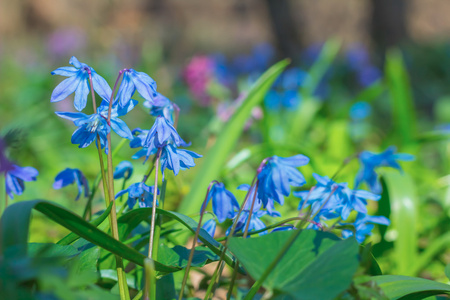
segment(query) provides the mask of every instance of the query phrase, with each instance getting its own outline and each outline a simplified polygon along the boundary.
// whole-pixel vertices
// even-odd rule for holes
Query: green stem
[[[217,183],[217,181],[213,180],[209,185],[206,192],[205,198],[202,205],[200,213],[200,216],[196,230],[192,244],[192,246],[188,260],[187,266],[186,266],[184,275],[181,288],[179,295],[179,300],[182,300],[184,292],[184,290],[187,280],[195,251],[196,242],[197,242],[201,226],[202,221],[205,211],[208,200],[208,196],[210,191],[213,186],[213,185]]]
[[[156,298],[156,293],[155,289],[156,285],[156,276],[154,268],[154,263],[152,259],[146,258],[144,262],[145,276],[146,280],[145,281],[144,300],[155,300]]]
[[[155,169],[154,193],[153,196],[152,209],[151,226],[150,231],[149,250],[148,257],[152,259],[153,259],[153,249],[155,228],[156,214],[157,199],[158,189],[158,174],[159,174],[158,170],[161,152],[161,148],[159,148],[156,154]]]

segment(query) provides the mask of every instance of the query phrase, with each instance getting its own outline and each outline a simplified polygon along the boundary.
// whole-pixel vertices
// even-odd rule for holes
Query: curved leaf
[[[425,279],[405,276],[393,275],[372,276],[373,279],[384,292],[388,298],[392,300],[401,299],[408,300],[423,299],[430,296],[441,294],[450,294],[450,285],[445,284]]]
[[[121,216],[118,220],[119,225],[125,232],[129,232],[138,224],[149,217],[152,213],[152,208],[138,208],[140,209],[135,209]],[[188,229],[195,234],[198,224],[197,222],[187,216],[176,212],[168,211],[162,209],[156,208],[157,213],[168,217],[176,220]],[[221,256],[221,244],[212,237],[201,227],[199,235],[199,240],[203,242],[211,251],[217,255]],[[225,262],[231,266],[234,266],[233,258],[231,254],[227,253],[224,258]]]
[[[386,215],[392,222],[389,229],[395,231],[394,250],[397,266],[397,274],[413,275],[413,267],[417,259],[418,254],[417,245],[417,218],[418,200],[415,185],[411,177],[407,174],[402,174],[395,170],[384,170],[381,175],[384,185],[384,189],[380,203],[389,204],[390,215]]]
[[[253,107],[259,104],[276,79],[287,66],[290,60],[283,60],[274,65],[265,72],[256,82],[252,87],[242,104],[227,123],[218,137],[215,143],[204,157],[203,161],[191,187],[189,194],[183,200],[178,210],[185,214],[191,214],[196,212],[201,206],[206,188],[211,181],[217,178],[226,162],[227,159],[234,147],[240,136]]]
[[[84,220],[82,218],[60,206],[44,200],[35,200],[31,201],[19,202],[8,207],[5,211],[0,221],[1,226],[0,231],[0,252],[11,257],[25,256],[27,252],[27,245],[30,219],[32,210],[34,209],[42,213],[54,221],[90,242],[112,253],[137,264],[143,267],[146,256],[118,241]],[[160,272],[167,273],[178,271],[180,268],[168,266],[155,262],[155,269]]]
[[[97,218],[96,219],[89,222],[91,224],[96,227],[98,227],[108,216],[110,212],[112,207],[112,202],[107,209]],[[57,244],[62,245],[68,245],[74,242],[79,239],[79,236],[72,232],[71,232],[62,239],[61,240],[57,242]]]

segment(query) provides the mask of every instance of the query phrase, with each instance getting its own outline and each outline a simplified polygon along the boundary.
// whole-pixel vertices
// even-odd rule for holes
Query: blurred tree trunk
[[[381,53],[385,53],[386,49],[395,46],[408,39],[406,20],[407,14],[407,4],[408,0],[371,0],[372,7],[371,22],[371,28],[370,28],[372,39],[377,50],[381,51]]]
[[[291,58],[295,63],[298,58],[301,48],[301,41],[297,26],[298,22],[295,22],[290,5],[289,0],[266,0],[267,6],[269,11],[272,27],[280,53],[283,58],[287,57]],[[300,14],[296,14],[296,18],[299,18]]]

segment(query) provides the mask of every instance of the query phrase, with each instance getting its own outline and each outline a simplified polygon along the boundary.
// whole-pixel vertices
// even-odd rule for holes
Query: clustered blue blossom
[[[69,77],[61,82],[54,90],[51,97],[51,102],[64,100],[75,91],[74,106],[80,112],[55,112],[58,116],[72,121],[77,128],[72,136],[71,143],[79,145],[79,148],[85,148],[94,142],[108,153],[108,135],[113,131],[121,137],[129,139],[131,148],[142,148],[132,157],[136,159],[145,156],[144,164],[151,155],[157,155],[160,161],[163,178],[165,169],[172,170],[176,176],[180,170],[185,170],[195,166],[194,159],[202,156],[194,152],[179,148],[190,146],[179,135],[175,127],[174,114],[179,108],[166,97],[158,92],[156,83],[148,74],[131,69],[124,69],[120,71],[115,87],[121,77],[116,96],[104,78],[97,74],[93,68],[72,57],[69,62],[74,67],[64,67],[56,69],[52,74]],[[144,106],[149,108],[149,114],[157,118],[150,130],[144,130],[137,128],[131,131],[125,122],[119,118],[129,113],[139,102],[130,98],[137,92],[144,100]],[[151,207],[155,188],[147,185],[143,181],[132,184],[126,189],[117,193],[116,198],[128,192],[128,203],[130,210],[138,200],[140,207]],[[80,192],[77,197],[78,200],[83,186],[87,194],[87,183],[82,173],[74,169],[66,169],[58,175],[55,181],[55,188],[60,188],[76,181]],[[86,106],[88,96],[91,86],[103,101],[93,114],[89,115],[81,112]],[[133,168],[130,162],[124,161],[117,166],[114,173],[114,179],[124,178],[126,180],[132,176]]]
[[[306,183],[305,178],[297,168],[309,164],[309,158],[301,154],[286,158],[273,156],[264,160],[258,169],[256,180],[252,185],[242,184],[237,188],[247,192],[246,201],[243,208],[239,213],[239,205],[233,194],[225,188],[224,183],[215,183],[208,193],[206,204],[212,199],[213,207],[213,212],[217,217],[217,222],[222,223],[229,219],[236,222],[235,232],[231,233],[231,225],[227,231],[227,235],[243,231],[248,227],[248,231],[259,231],[259,235],[268,233],[267,227],[261,219],[263,216],[280,217],[280,213],[275,210],[275,204],[284,205],[284,198],[290,195],[291,187],[301,187]],[[298,209],[301,217],[306,217],[309,223],[308,228],[319,230],[326,228],[333,224],[331,228],[349,225],[353,226],[353,231],[346,228],[341,231],[343,239],[354,236],[359,243],[364,242],[365,238],[371,234],[375,224],[384,225],[389,225],[389,220],[383,216],[373,216],[368,214],[368,200],[377,201],[382,197],[377,193],[357,189],[358,185],[352,190],[347,183],[339,183],[326,176],[312,174],[318,183],[309,190],[297,191],[292,192],[294,196],[300,198]],[[358,156],[362,165],[362,170],[357,176],[357,182],[368,181],[370,185],[377,177],[370,174],[369,180],[362,175],[369,174],[368,169],[373,173],[375,168],[382,166],[389,166],[401,170],[397,160],[411,160],[413,156],[406,154],[395,154],[395,147],[390,147],[384,153],[376,154],[365,151]],[[202,226],[213,236],[215,228],[216,221],[212,219]],[[271,232],[297,229],[293,224],[284,224],[275,228]]]

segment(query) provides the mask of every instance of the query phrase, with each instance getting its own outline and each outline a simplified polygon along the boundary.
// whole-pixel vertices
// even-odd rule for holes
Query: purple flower
[[[12,200],[14,194],[21,195],[25,189],[24,182],[35,181],[37,176],[38,176],[38,172],[35,168],[31,167],[21,167],[13,164],[13,168],[5,173],[6,192]]]
[[[89,187],[88,182],[86,178],[82,172],[78,169],[67,168],[56,175],[53,187],[55,189],[60,189],[71,184],[76,183],[78,190],[77,196],[75,200],[78,200],[84,188],[84,197],[89,197]]]
[[[3,173],[7,172],[13,169],[13,165],[8,159],[5,154],[6,150],[6,144],[2,138],[0,138],[0,174]]]

